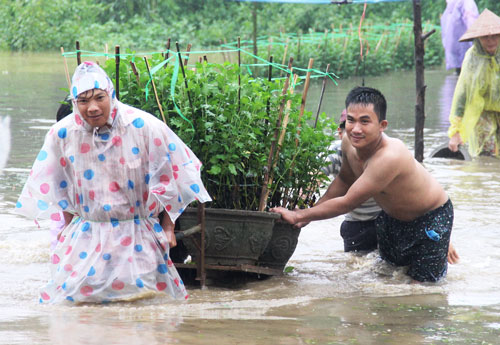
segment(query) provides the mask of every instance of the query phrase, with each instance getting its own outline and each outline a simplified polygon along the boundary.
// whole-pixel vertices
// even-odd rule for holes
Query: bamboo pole
[[[237,40],[238,54],[238,114],[240,110],[241,100],[241,70],[240,72],[241,65],[241,43],[239,35]]]
[[[138,71],[137,70],[135,63],[132,61],[130,61],[130,64],[133,72],[135,76],[139,87],[141,87],[141,85]]]
[[[416,95],[415,118],[415,159],[419,162],[423,162],[424,148],[424,135],[425,113],[425,93],[426,87],[424,77],[424,53],[425,55],[424,40],[422,34],[421,9],[421,0],[413,0],[414,28],[415,63],[416,83]]]
[[[160,102],[155,84],[153,77],[151,74],[150,69],[149,63],[147,57],[144,57],[144,59],[148,73],[149,77],[150,76],[153,89],[155,97],[162,119],[165,124],[168,124],[163,112],[162,106]]]
[[[168,38],[166,45],[165,61],[166,60],[168,60],[170,51],[171,39],[172,38]],[[166,68],[168,64],[167,62],[164,66],[164,68]]]
[[[115,83],[115,89],[116,99],[119,100],[119,96],[120,82],[119,84],[120,73],[119,69],[120,65],[120,48],[117,44],[117,46],[115,46],[115,64],[116,68]]]
[[[80,46],[80,42],[78,41],[76,41],[75,47],[76,45],[77,59],[77,65],[79,66],[81,63],[81,57]]]
[[[264,178],[259,204],[259,211],[264,211],[267,203],[267,199],[269,195],[269,185],[271,169],[272,169],[274,153],[276,149],[279,128],[281,127],[282,117],[285,105],[285,97],[288,91],[290,80],[290,75],[286,78],[282,93],[283,99],[280,106],[279,112],[273,139],[272,141],[267,163],[267,170],[265,171]],[[293,58],[290,57],[288,67],[289,72],[292,67]]]
[[[64,55],[64,49],[65,48],[61,47],[61,53],[63,57],[65,72],[67,82],[68,86],[68,91],[69,89],[71,93],[71,79],[70,79],[68,66],[66,58]]]
[[[185,58],[184,63],[185,67],[186,66],[188,65],[189,57],[190,57],[189,53],[191,50],[192,44],[188,44],[186,50],[187,58]]]
[[[298,147],[298,135],[300,134],[301,120],[303,116],[305,109],[306,101],[309,87],[312,68],[314,60],[314,59],[310,58],[309,61],[308,66],[308,70],[306,74],[305,84],[304,85],[304,89],[302,93],[302,97],[301,104],[298,121],[298,126],[297,133],[296,144]]]
[[[326,84],[328,76],[329,68],[330,68],[330,64],[328,64],[325,72],[326,74],[323,79],[322,89],[321,90],[320,97],[318,105],[316,117],[314,125],[314,128],[316,128],[320,112],[324,94],[325,92]]]

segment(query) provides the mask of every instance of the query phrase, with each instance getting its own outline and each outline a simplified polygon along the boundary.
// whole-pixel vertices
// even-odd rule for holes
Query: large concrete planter
[[[205,234],[205,263],[213,265],[238,265],[243,264],[252,265],[256,265],[259,258],[263,253],[272,237],[273,229],[276,220],[280,218],[280,215],[274,213],[253,211],[205,208],[206,229]],[[197,208],[187,208],[179,219],[181,230],[189,228],[197,224]],[[183,241],[190,254],[195,256],[198,252],[192,238],[185,238]]]
[[[273,229],[273,234],[265,250],[258,260],[258,265],[261,266],[276,269],[282,271],[285,267],[288,261],[295,251],[300,233],[300,229],[296,229],[290,224],[282,222],[275,222]]]

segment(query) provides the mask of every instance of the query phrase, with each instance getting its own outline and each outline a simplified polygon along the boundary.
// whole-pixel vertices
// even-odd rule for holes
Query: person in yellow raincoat
[[[460,41],[474,40],[473,46],[467,51],[462,67],[462,71],[457,83],[453,99],[450,115],[450,126],[448,132],[450,138],[448,146],[451,151],[456,152],[459,145],[467,144],[470,155],[475,157],[481,154],[492,155],[499,157],[500,131],[500,51],[499,47],[500,39],[500,17],[487,9],[485,9],[478,18],[460,39]]]

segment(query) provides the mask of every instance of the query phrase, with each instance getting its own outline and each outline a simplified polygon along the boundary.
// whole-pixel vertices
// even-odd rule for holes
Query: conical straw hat
[[[458,41],[468,41],[479,37],[500,34],[500,17],[495,14],[486,8],[477,19],[473,23],[466,32]]]

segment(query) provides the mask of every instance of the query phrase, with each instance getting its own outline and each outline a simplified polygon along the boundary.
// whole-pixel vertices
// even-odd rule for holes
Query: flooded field
[[[0,116],[10,116],[13,140],[10,159],[0,178],[0,335],[0,344],[292,344],[498,344],[500,332],[500,233],[498,206],[500,202],[500,160],[485,157],[469,162],[426,158],[424,165],[443,184],[455,206],[455,224],[451,239],[462,258],[457,265],[449,266],[447,278],[437,284],[411,284],[403,268],[395,269],[381,261],[376,251],[364,256],[344,253],[339,230],[342,217],[313,223],[302,230],[297,248],[289,263],[293,270],[284,276],[238,283],[232,286],[217,285],[201,290],[195,286],[188,287],[191,298],[186,302],[172,301],[165,296],[129,303],[77,306],[42,306],[38,304],[38,290],[49,278],[49,222],[40,222],[40,229],[33,221],[14,214],[14,205],[48,129],[55,120],[55,114],[67,88],[61,56],[55,55],[18,55],[0,54]],[[367,78],[364,84],[380,89],[388,98],[389,135],[399,138],[412,148],[413,140],[415,89],[413,72],[398,72],[381,77]],[[447,118],[456,76],[443,70],[426,71],[427,93],[425,156],[446,140]],[[322,109],[337,119],[348,91],[362,82],[359,78],[328,86]],[[308,107],[315,112],[321,84],[317,83],[311,88]]]

